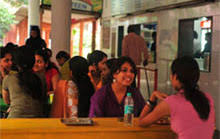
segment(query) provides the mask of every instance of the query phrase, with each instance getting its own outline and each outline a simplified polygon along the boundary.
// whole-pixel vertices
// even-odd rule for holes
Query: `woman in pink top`
[[[147,104],[144,108],[141,114],[139,122],[140,126],[146,126],[151,124],[158,120],[164,116],[171,116],[171,127],[173,131],[177,134],[179,139],[212,139],[213,134],[215,126],[215,119],[214,104],[213,100],[210,95],[199,90],[197,83],[199,79],[200,74],[198,65],[196,61],[192,58],[186,56],[181,58],[178,58],[172,63],[171,70],[172,71],[171,78],[173,88],[179,92],[167,97],[167,95],[158,91],[155,91],[147,102]],[[152,110],[153,105],[157,99],[164,100]]]

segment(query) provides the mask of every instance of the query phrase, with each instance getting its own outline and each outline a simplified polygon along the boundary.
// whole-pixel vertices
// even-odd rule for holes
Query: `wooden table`
[[[171,139],[175,138],[175,134],[170,130],[170,125],[153,125],[146,128],[138,127],[137,124],[137,119],[135,119],[133,127],[125,126],[123,122],[119,122],[118,118],[95,118],[93,119],[95,123],[93,126],[67,126],[61,123],[60,119],[49,118],[51,119],[0,119],[0,138],[3,139]]]

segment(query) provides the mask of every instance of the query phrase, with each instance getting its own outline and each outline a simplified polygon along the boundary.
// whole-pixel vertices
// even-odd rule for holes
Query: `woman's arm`
[[[52,84],[53,90],[55,90],[58,82],[60,78],[58,73],[54,75],[51,80]]]
[[[144,108],[139,119],[139,125],[142,126],[147,126],[155,122],[164,116],[168,116],[170,113],[169,107],[167,103],[164,101],[163,101],[157,105],[151,113],[149,113],[150,109],[150,108],[147,104]]]
[[[151,124],[158,120],[164,116],[170,115],[169,114],[170,112],[168,104],[165,102],[163,101],[157,105],[151,113],[148,112],[150,112],[152,108],[151,107],[153,106],[146,104],[145,106],[141,113],[139,120],[139,125],[142,126],[146,126]],[[154,102],[158,99],[162,100],[166,98],[167,96],[167,94],[159,92],[160,91],[154,91],[150,98],[151,103],[152,102]]]
[[[2,89],[2,93],[3,99],[6,104],[10,104],[10,100],[9,93],[7,90]]]

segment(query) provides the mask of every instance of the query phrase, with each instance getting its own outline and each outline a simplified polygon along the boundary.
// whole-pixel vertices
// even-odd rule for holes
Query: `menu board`
[[[192,3],[190,2],[206,1],[204,0],[111,0],[111,6],[112,16],[116,15],[132,13],[135,12],[145,10],[156,8],[158,8],[164,6],[168,6],[176,4],[180,4],[189,2]]]

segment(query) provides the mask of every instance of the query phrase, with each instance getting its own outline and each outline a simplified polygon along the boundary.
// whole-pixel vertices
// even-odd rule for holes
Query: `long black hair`
[[[41,81],[39,77],[32,71],[32,68],[35,62],[35,58],[34,55],[30,49],[25,47],[20,47],[16,49],[16,53],[14,53],[14,61],[18,69],[18,73],[19,85],[25,89],[26,90],[25,93],[28,93],[32,98],[37,99],[39,100],[43,98],[44,95],[42,82]]]
[[[185,57],[181,57],[174,60],[171,66],[172,75],[176,74],[177,76],[177,78],[180,82],[184,91],[184,95],[186,99],[187,100],[191,103],[199,115],[199,117],[203,120],[207,120],[210,112],[210,106],[208,98],[207,98],[203,92],[199,90],[199,86],[197,85],[200,75],[199,67],[196,61],[192,58],[188,56],[183,56]]]
[[[12,54],[8,49],[4,47],[0,47],[0,59],[4,58],[6,54],[11,54],[12,56]]]
[[[78,116],[81,117],[88,117],[90,105],[90,99],[91,97],[94,93],[94,88],[92,84],[88,75],[88,63],[86,59],[80,56],[76,56],[72,58],[71,58],[69,62],[69,66],[72,73],[72,80],[76,83],[78,90],[79,95],[78,99]]]

